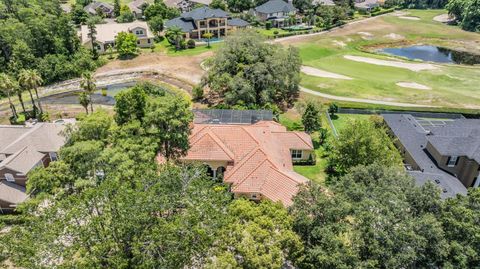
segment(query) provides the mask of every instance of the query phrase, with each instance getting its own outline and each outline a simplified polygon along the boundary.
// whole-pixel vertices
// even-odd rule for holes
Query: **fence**
[[[381,114],[410,114],[415,117],[428,118],[451,119],[460,119],[465,117],[461,114],[455,113],[433,112],[404,111],[380,110],[359,109],[348,108],[339,108],[337,113],[344,114],[364,114],[368,115]]]

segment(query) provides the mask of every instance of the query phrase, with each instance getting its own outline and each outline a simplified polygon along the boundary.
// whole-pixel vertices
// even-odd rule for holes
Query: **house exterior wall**
[[[11,203],[4,201],[0,199],[0,214],[3,213],[9,213],[13,212],[14,208],[15,207],[11,207]]]
[[[432,144],[428,142],[426,148],[437,164],[441,169],[455,175],[462,183],[466,188],[473,186],[475,178],[479,175],[479,164],[475,161],[464,156],[458,156],[458,160],[456,165],[450,168],[447,164],[450,156],[445,156],[440,154]]]

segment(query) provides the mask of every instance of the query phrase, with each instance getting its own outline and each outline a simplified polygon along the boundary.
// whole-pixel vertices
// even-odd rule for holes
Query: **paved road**
[[[300,91],[317,96],[333,100],[364,103],[375,104],[392,106],[403,107],[436,107],[438,106],[423,105],[407,103],[406,103],[383,101],[366,99],[337,96],[326,94],[303,87],[300,87]]]

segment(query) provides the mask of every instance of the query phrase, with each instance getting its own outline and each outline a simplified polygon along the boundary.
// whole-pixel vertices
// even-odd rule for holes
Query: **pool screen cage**
[[[272,111],[268,110],[235,110],[213,109],[194,109],[193,111],[195,116],[194,123],[199,124],[253,124],[259,121],[269,121],[273,120],[273,115]]]

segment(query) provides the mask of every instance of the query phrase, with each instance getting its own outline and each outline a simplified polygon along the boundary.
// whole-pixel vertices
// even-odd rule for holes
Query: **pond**
[[[136,83],[135,81],[126,82],[108,85],[102,89],[106,89],[106,96],[103,95],[101,89],[97,91],[92,95],[92,99],[94,104],[110,105],[112,106],[116,103],[114,97],[121,91],[127,88],[133,87]],[[70,92],[60,93],[40,98],[40,102],[47,104],[79,104],[78,93],[79,95],[80,91],[72,91]]]
[[[385,53],[391,55],[405,57],[414,60],[414,59],[433,62],[442,63],[447,63],[460,64],[471,65],[480,64],[480,55],[461,51],[452,50],[447,48],[427,45],[416,45],[416,46],[393,48],[389,48],[381,49],[380,52]]]

